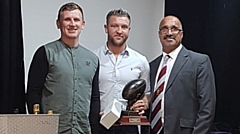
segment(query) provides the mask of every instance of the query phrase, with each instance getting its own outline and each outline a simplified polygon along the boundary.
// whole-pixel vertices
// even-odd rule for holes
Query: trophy
[[[150,125],[150,123],[148,121],[146,116],[143,116],[139,115],[137,111],[132,111],[130,108],[136,101],[141,99],[143,98],[145,94],[144,93],[146,86],[146,81],[142,79],[135,79],[126,84],[124,88],[122,93],[122,97],[127,100],[128,100],[128,102],[126,110],[121,112],[121,117],[119,121],[120,123],[120,125]]]

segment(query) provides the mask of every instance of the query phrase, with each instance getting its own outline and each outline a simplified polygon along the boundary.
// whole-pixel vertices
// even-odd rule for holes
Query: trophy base
[[[149,124],[148,120],[146,116],[122,116],[121,118],[120,125],[139,125],[150,126],[150,122]]]
[[[133,111],[122,111],[121,116],[121,117],[114,125],[114,126],[125,125],[141,125],[150,126],[150,122],[149,124],[148,120],[146,116],[141,116],[137,113],[139,112]]]

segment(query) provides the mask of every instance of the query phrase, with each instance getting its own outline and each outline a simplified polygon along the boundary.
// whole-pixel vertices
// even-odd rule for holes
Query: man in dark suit
[[[215,88],[215,82],[214,75],[210,59],[207,55],[194,52],[186,49],[181,43],[183,36],[182,24],[178,18],[174,16],[167,16],[160,22],[159,31],[159,36],[162,47],[163,54],[153,60],[150,64],[150,76],[152,96],[153,101],[151,105],[150,111],[151,127],[151,134],[157,134],[161,133],[168,134],[205,134],[209,133],[214,118],[215,110],[216,97]],[[163,65],[163,59],[164,55],[165,56],[169,57],[166,63],[167,67],[164,80],[163,91],[159,93],[157,86],[157,78]],[[161,105],[160,110],[154,112],[154,108],[157,105]],[[153,132],[155,125],[159,127],[157,132]],[[157,100],[161,100],[160,103],[153,102]],[[154,95],[157,91],[159,95]],[[160,122],[157,122],[159,118]]]

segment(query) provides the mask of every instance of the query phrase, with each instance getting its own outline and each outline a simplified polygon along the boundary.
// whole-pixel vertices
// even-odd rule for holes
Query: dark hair
[[[80,10],[80,11],[82,14],[82,18],[84,21],[84,17],[83,10],[78,4],[71,2],[69,3],[67,3],[61,6],[61,8],[59,9],[57,18],[59,21],[61,12],[66,11],[66,10],[71,11],[76,9]]]
[[[128,21],[131,22],[131,18],[129,13],[127,11],[120,8],[121,9],[114,9],[108,12],[107,16],[106,17],[106,22],[108,25],[109,18],[112,16],[120,16],[123,17],[121,16],[126,17],[130,20]]]

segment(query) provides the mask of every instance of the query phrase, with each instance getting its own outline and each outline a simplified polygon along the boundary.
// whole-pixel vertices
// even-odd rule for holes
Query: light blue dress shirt
[[[120,102],[122,102],[124,106],[123,109],[126,109],[127,104],[127,100],[123,99],[122,96],[122,92],[125,85],[132,80],[140,78],[145,80],[147,84],[145,91],[145,93],[149,93],[150,91],[150,82],[149,78],[150,72],[149,64],[146,58],[146,57],[135,51],[127,46],[125,50],[120,54],[119,54],[117,60],[114,55],[111,51],[110,51],[106,45],[105,45],[94,51],[94,52],[99,58],[100,62],[99,83],[100,94],[101,106],[101,111],[105,111],[104,110],[109,103],[110,103],[115,99],[116,99]]]

